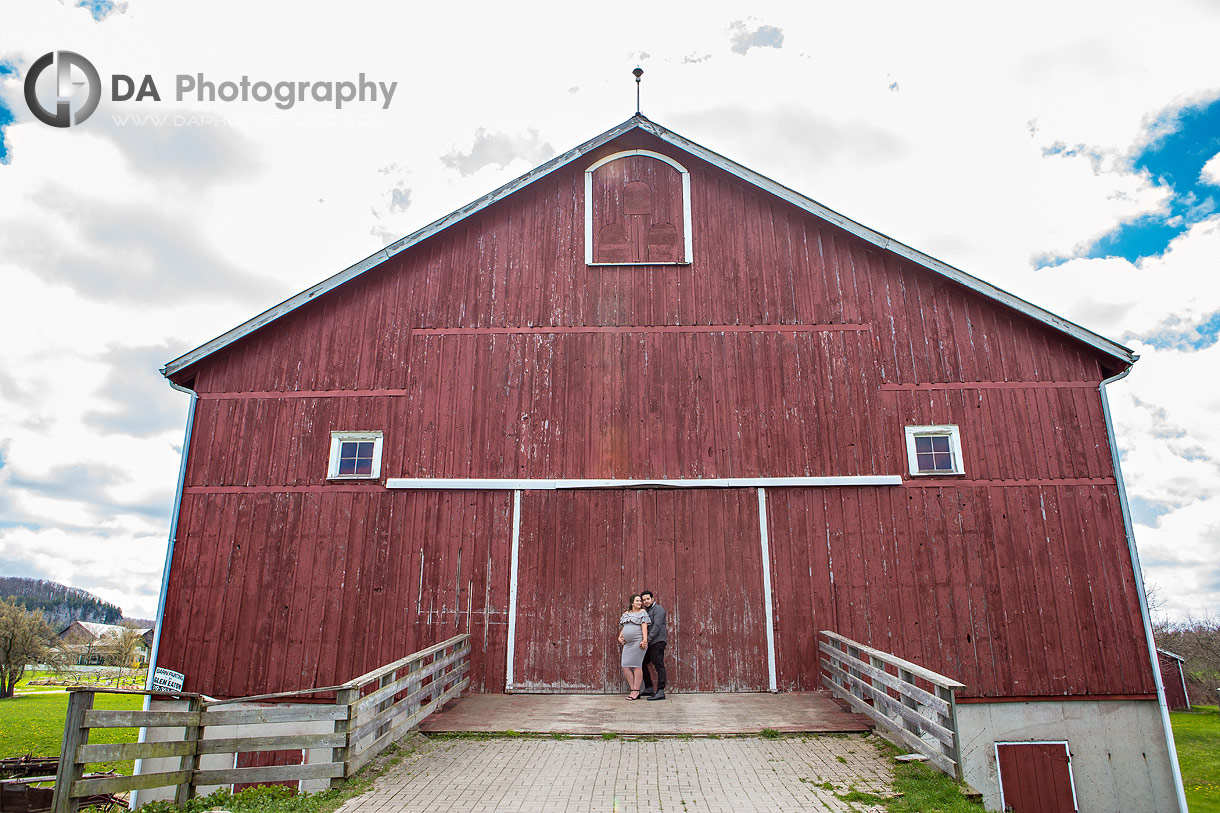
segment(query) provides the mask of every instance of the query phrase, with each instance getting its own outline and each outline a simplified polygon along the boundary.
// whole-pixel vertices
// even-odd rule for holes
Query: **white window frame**
[[[649,150],[638,149],[618,152],[603,158],[588,167],[584,173],[585,189],[585,261],[587,266],[635,266],[658,265],[688,265],[692,263],[693,253],[693,244],[691,206],[690,175],[687,169],[671,157]],[[681,177],[683,230],[683,259],[678,262],[604,263],[594,263],[593,258],[593,174],[601,167],[613,161],[630,156],[645,156],[659,160],[671,166],[679,172]]]
[[[926,477],[931,476],[953,476],[965,474],[960,438],[960,431],[958,425],[934,425],[930,426],[905,426],[906,444],[910,476]],[[949,438],[954,467],[952,470],[938,471],[920,471],[916,452],[915,437],[940,436]]]
[[[327,480],[375,480],[380,478],[380,472],[382,453],[383,433],[379,431],[332,431]],[[374,444],[371,472],[367,474],[338,474],[341,448],[344,442],[366,442],[371,440]]]

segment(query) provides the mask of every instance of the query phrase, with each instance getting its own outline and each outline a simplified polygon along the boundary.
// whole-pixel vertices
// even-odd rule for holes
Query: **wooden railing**
[[[336,749],[333,759],[345,765],[344,777],[353,774],[393,742],[400,738],[421,720],[469,687],[469,634],[463,634],[384,666],[348,682],[338,693],[337,702],[349,709],[349,716],[335,730],[346,734],[347,742],[343,749]]]
[[[199,786],[321,779],[329,779],[334,784],[350,776],[435,710],[469,686],[469,635],[463,634],[408,656],[338,686],[208,702],[200,695],[93,689],[70,689],[63,745],[55,781],[53,813],[75,813],[81,799],[95,795],[175,786],[175,799],[180,805],[192,797]],[[303,764],[206,770],[198,767],[201,755],[308,749],[330,749],[329,760]],[[187,701],[186,709],[138,711],[93,709],[94,696],[99,692],[167,696]],[[85,765],[96,762],[179,758],[177,769],[129,776],[84,777]],[[113,728],[179,729],[181,733],[166,741],[94,744],[88,742],[90,729]],[[277,735],[245,735],[215,736],[217,727],[317,724],[333,723],[331,731]],[[264,701],[334,692],[337,702],[233,709],[232,704]]]
[[[821,660],[823,682],[836,696],[846,700],[855,711],[871,718],[888,738],[923,755],[940,770],[957,779],[962,779],[959,736],[957,728],[955,692],[965,686],[942,675],[824,629],[819,646],[824,656]]]

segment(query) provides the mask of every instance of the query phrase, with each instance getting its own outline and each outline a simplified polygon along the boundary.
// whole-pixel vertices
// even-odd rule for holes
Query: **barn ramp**
[[[451,702],[419,723],[424,733],[497,732],[579,735],[621,734],[640,735],[713,735],[758,734],[768,729],[784,733],[859,733],[871,730],[872,725],[865,717],[845,711],[827,692],[780,693],[713,693],[667,694],[666,701],[628,701],[619,694],[470,694]]]

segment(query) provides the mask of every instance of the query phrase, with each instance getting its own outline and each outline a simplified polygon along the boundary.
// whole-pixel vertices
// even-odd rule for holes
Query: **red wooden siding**
[[[1013,813],[1073,813],[1077,810],[1072,784],[1071,766],[1067,743],[1012,743],[997,744],[998,766],[1004,809]]]
[[[779,685],[781,689],[806,690],[817,687],[817,630],[830,628],[966,683],[962,697],[1144,694],[1156,690],[1141,660],[1143,642],[1134,579],[1119,564],[1126,545],[1111,488],[1067,486],[1021,488],[941,486],[934,488],[767,489],[767,500]],[[1113,521],[1099,528],[1092,512],[1112,510]]]
[[[184,673],[186,691],[204,691],[215,696],[238,696],[338,684],[411,652],[461,632],[472,634],[472,690],[503,688],[506,656],[508,563],[511,534],[511,494],[483,492],[308,492],[303,493],[201,494],[185,496],[171,577],[158,664]]]
[[[684,260],[684,226],[681,173],[667,163],[652,157],[635,155],[615,159],[593,172],[592,193],[593,262],[598,263],[675,263]]]
[[[403,389],[411,372],[404,362],[412,331],[421,328],[525,328],[541,326],[657,326],[870,324],[876,337],[878,373],[884,383],[1000,381],[1099,381],[1099,359],[1092,350],[862,241],[684,154],[677,158],[691,170],[696,257],[690,266],[590,267],[583,264],[583,163],[561,170],[395,257],[370,272],[266,327],[197,366],[199,392],[232,392]],[[673,153],[671,148],[640,135],[587,157],[590,164],[602,154],[637,146]]]
[[[768,684],[766,635],[757,498],[753,489],[709,489],[705,490],[535,491],[523,494],[514,686],[526,691],[624,692],[616,624],[630,594],[649,588],[668,613],[667,673],[669,685],[684,691],[766,691]]]
[[[1190,705],[1184,682],[1182,664],[1179,660],[1162,652],[1157,652],[1159,668],[1167,705],[1172,710],[1190,709]]]
[[[235,768],[280,766],[287,765],[304,765],[305,753],[302,749],[289,750],[250,752],[243,752],[236,755]],[[277,782],[247,783],[234,783],[233,792],[262,785],[280,785],[294,789],[299,789],[300,780],[285,780]]]
[[[907,478],[904,487],[773,491],[769,503],[781,687],[806,688],[816,665],[811,633],[827,626],[943,671],[983,697],[1146,694],[1152,684],[1097,387],[1114,362],[1063,335],[861,240],[642,133],[631,133],[400,254],[175,376],[199,392],[159,663],[187,673],[188,690],[234,695],[338,682],[457,630],[475,633],[475,689],[503,687],[511,494],[387,494],[386,477],[686,478],[906,473],[904,425],[954,423],[961,427],[965,477]],[[584,262],[584,169],[602,157],[631,148],[671,154],[690,171],[694,260],[681,266],[586,266]],[[525,495],[535,553],[559,551],[568,530],[595,521],[647,535],[645,496],[620,497],[583,516],[562,496]],[[324,478],[331,430],[383,430],[382,482],[327,483]],[[753,549],[736,509],[756,498],[746,489],[706,514],[704,540],[733,538],[742,552]],[[683,571],[693,585],[716,583],[745,561],[707,556]],[[700,666],[682,678],[702,687],[722,679],[717,666]],[[607,549],[570,576],[577,585],[611,562]],[[687,629],[696,622],[684,583],[673,583]],[[622,185],[623,209],[644,209],[642,189]],[[631,577],[624,574],[603,614],[613,614]],[[579,679],[595,686],[600,667],[590,660]],[[669,498],[653,494],[659,528]],[[560,679],[539,666],[539,683]]]
[[[903,426],[954,423],[961,427],[965,472],[971,481],[1113,480],[1097,389],[1070,385],[994,389],[980,384],[948,389],[886,389],[878,382],[869,331],[807,329],[802,331],[553,333],[455,335],[417,334],[405,356],[412,375],[393,396],[287,393],[257,397],[204,395],[199,404],[186,484],[188,488],[223,486],[276,487],[324,485],[331,430],[384,430],[383,472],[392,477],[628,477],[632,478],[892,474],[906,471]]]

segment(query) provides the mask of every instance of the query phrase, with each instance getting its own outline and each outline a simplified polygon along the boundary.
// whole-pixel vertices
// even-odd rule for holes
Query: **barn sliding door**
[[[667,660],[670,686],[679,691],[766,691],[768,687],[766,636],[757,492],[753,489],[711,489],[526,491],[522,494],[513,692],[624,692],[616,625],[628,594],[651,588],[669,613]]]

